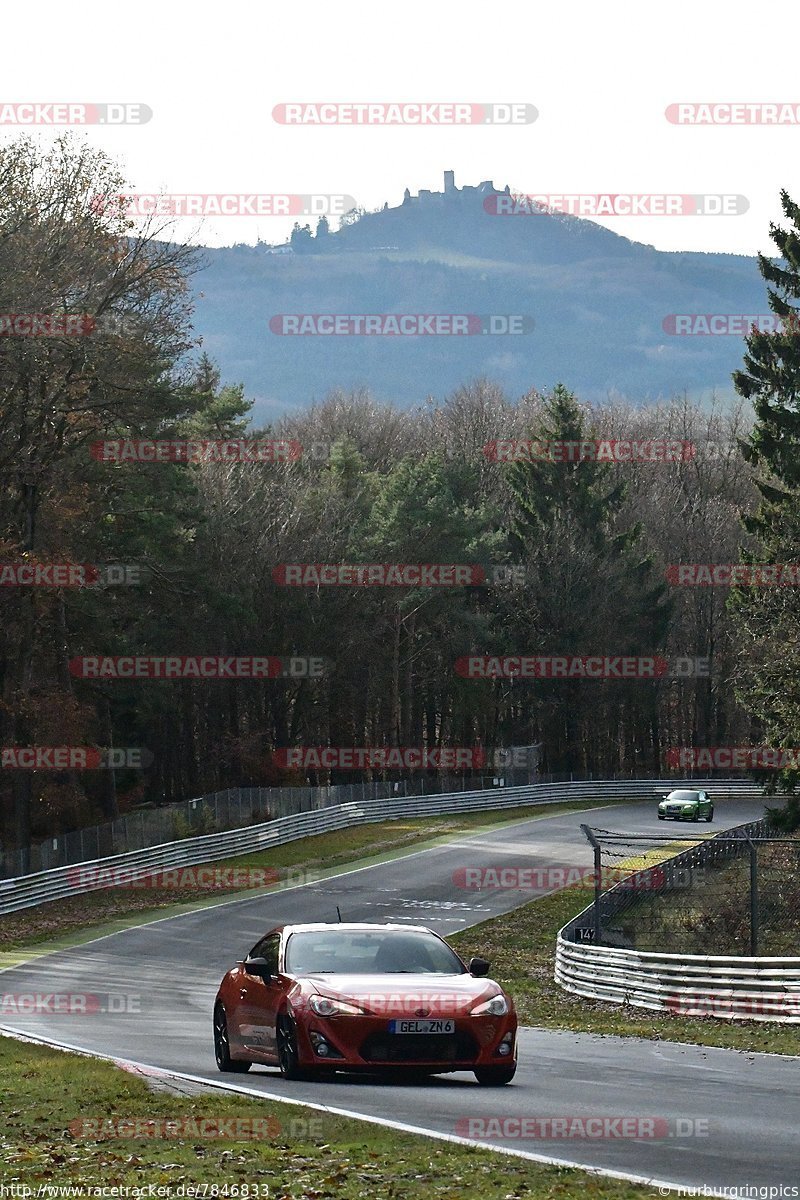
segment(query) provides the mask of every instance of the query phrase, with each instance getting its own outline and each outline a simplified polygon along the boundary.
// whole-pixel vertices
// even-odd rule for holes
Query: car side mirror
[[[247,958],[243,964],[244,970],[249,974],[267,980],[273,977],[274,973],[268,961],[262,957]]]
[[[469,971],[472,976],[481,977],[488,975],[491,965],[489,961],[480,957],[473,957],[469,963]]]

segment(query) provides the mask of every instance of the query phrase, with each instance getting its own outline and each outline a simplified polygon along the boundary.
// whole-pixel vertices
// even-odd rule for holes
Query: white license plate
[[[394,1020],[389,1022],[389,1032],[396,1034],[455,1034],[455,1021],[451,1019],[428,1019],[426,1020]]]

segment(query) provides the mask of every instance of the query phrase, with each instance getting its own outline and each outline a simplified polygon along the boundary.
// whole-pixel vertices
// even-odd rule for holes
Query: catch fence
[[[772,836],[767,818],[711,837],[674,832],[657,837],[582,827],[594,850],[595,902],[590,913],[583,913],[574,939],[605,946],[663,953],[792,956],[800,953],[800,838]]]

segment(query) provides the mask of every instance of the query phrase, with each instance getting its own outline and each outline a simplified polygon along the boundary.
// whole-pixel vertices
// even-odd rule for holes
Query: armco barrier
[[[438,772],[432,779],[425,774],[397,781],[360,781],[355,783],[309,786],[233,787],[156,807],[138,808],[103,823],[62,832],[24,847],[0,849],[0,879],[9,879],[65,866],[145,849],[186,837],[242,828],[287,816],[346,803],[367,803],[373,800],[486,789],[497,786],[495,776],[469,778],[463,775],[449,778]],[[528,769],[503,769],[504,786],[522,786],[534,782]],[[556,782],[549,777],[535,782]]]
[[[705,1016],[800,1023],[800,957],[747,957],[662,954],[567,942],[559,933],[556,957],[555,980],[566,990],[587,998],[692,1016]]]
[[[123,872],[132,881],[152,873],[197,865],[262,850],[304,837],[359,825],[404,817],[441,816],[445,814],[585,800],[652,799],[654,791],[675,787],[675,780],[580,781],[372,801],[367,804],[349,803],[279,818],[260,825],[177,841],[138,851],[0,881],[0,915],[97,890],[113,887],[115,875]],[[761,797],[762,789],[749,780],[692,781],[692,786],[713,788],[716,798],[738,796],[750,798]],[[106,875],[92,878],[95,870]]]
[[[559,931],[556,948],[555,981],[567,991],[587,998],[653,1010],[667,1011],[687,1016],[713,1016],[724,1019],[744,1019],[800,1024],[800,957],[755,957],[662,953],[571,941],[575,927],[592,927],[594,905],[590,905]],[[685,852],[658,865],[666,869],[692,852]],[[752,825],[736,827],[753,836],[759,832]],[[612,898],[617,887],[602,896],[603,900]],[[729,829],[724,836],[737,832]]]

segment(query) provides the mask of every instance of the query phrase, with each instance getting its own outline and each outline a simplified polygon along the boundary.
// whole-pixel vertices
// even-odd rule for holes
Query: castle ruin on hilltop
[[[455,186],[454,170],[445,170],[444,175],[444,189],[441,193],[427,189],[421,189],[417,195],[413,196],[407,187],[404,192],[403,206],[418,204],[435,204],[439,205],[458,198],[473,199],[482,199],[488,195],[497,194],[503,194],[510,195],[510,188],[508,184],[502,191],[495,189],[493,181],[484,181],[476,186],[465,186],[461,188]]]

